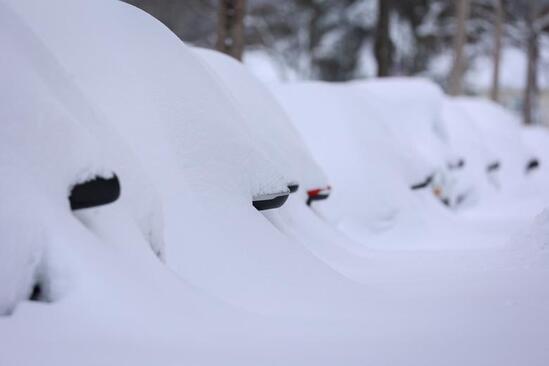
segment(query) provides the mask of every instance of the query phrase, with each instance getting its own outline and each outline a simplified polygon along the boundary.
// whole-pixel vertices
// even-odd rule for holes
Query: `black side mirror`
[[[281,207],[287,200],[289,196],[290,192],[285,192],[280,194],[260,196],[253,199],[252,205],[259,211],[273,209]]]
[[[461,169],[465,167],[465,160],[462,158],[455,162],[449,162],[448,165],[447,164],[449,170],[457,170]]]
[[[526,174],[528,174],[535,170],[536,170],[539,168],[540,164],[539,160],[535,158],[529,160],[527,164],[526,170]]]
[[[88,181],[77,184],[72,188],[69,199],[71,210],[75,210],[95,207],[111,203],[117,200],[120,195],[120,184],[117,176],[115,175],[109,178],[96,177]]]
[[[433,175],[429,175],[424,181],[414,184],[411,187],[412,190],[418,190],[423,189],[429,186],[432,182],[434,178],[434,176]]]
[[[291,194],[297,192],[299,188],[299,184],[297,183],[290,183],[289,185],[288,183],[288,188]]]
[[[499,161],[496,161],[491,163],[486,167],[486,171],[489,173],[494,172],[500,169],[501,165]]]

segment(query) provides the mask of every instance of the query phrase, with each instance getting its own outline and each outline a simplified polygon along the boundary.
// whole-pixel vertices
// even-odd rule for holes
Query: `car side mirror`
[[[434,178],[434,176],[433,175],[429,175],[424,181],[413,184],[410,188],[413,190],[418,190],[423,189],[429,186],[432,182]]]
[[[285,192],[276,194],[268,195],[264,195],[253,198],[252,205],[259,211],[273,209],[281,207],[287,200],[289,196],[290,192]]]
[[[499,161],[496,161],[491,163],[486,167],[486,171],[489,173],[494,172],[500,169],[501,165]]]
[[[288,183],[288,188],[291,194],[297,192],[299,188],[299,184],[297,183],[290,183],[289,185]]]
[[[464,168],[465,166],[465,159],[461,158],[457,161],[448,163],[447,166],[449,170],[459,170]]]
[[[97,176],[90,180],[77,184],[73,186],[69,196],[69,199],[71,210],[76,210],[95,207],[108,204],[114,202],[119,198],[121,190],[118,176],[114,175],[110,178],[105,178]]]
[[[526,174],[528,174],[535,170],[536,170],[539,168],[540,164],[539,160],[535,158],[528,160],[528,162],[526,168]]]

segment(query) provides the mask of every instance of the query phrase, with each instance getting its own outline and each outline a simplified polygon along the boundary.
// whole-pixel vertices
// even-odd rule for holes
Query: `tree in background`
[[[312,14],[309,32],[312,78],[330,81],[342,81],[351,80],[357,77],[357,71],[361,59],[360,54],[368,30],[363,26],[363,22],[357,14],[361,14],[362,10],[355,8],[363,1],[359,0],[327,1],[308,0],[309,3],[316,3],[317,11]]]
[[[233,57],[238,60],[242,60],[245,43],[244,26],[244,20],[246,4],[246,0],[220,0],[218,14],[217,37],[216,48],[217,50]]]
[[[396,13],[399,17],[400,23],[405,32],[408,27],[412,43],[410,46],[414,51],[404,56],[397,47],[395,50],[395,55],[398,60],[397,72],[407,75],[412,75],[427,71],[431,58],[439,52],[444,42],[445,35],[442,27],[439,23],[444,17],[444,5],[442,1],[434,0],[411,0],[407,1],[394,1],[393,6]]]
[[[249,45],[255,47],[262,45],[277,60],[290,67],[300,78],[333,81],[351,80],[360,76],[361,53],[372,35],[375,27],[376,12],[371,11],[371,5],[376,4],[377,0],[291,0],[265,1],[256,0],[250,10]]]
[[[503,28],[505,19],[504,12],[503,4],[503,0],[494,0],[495,16],[494,38],[493,43],[493,73],[492,77],[491,98],[493,101],[498,102],[499,100],[500,86],[499,87],[500,75],[501,54],[502,48]]]
[[[527,71],[525,77],[525,84],[522,107],[523,121],[524,124],[533,124],[539,122],[539,90],[540,44],[542,35],[549,30],[549,0],[516,0],[509,3],[510,12],[513,16],[512,27],[513,32],[511,32],[515,44],[524,49],[527,59]]]
[[[377,64],[377,75],[380,77],[390,76],[393,70],[394,50],[394,46],[390,34],[391,9],[393,0],[378,0],[378,16],[375,37],[375,43],[374,52]]]
[[[539,89],[538,82],[541,65],[540,44],[547,36],[549,21],[549,0],[293,0],[246,0],[246,26],[241,22],[226,21],[233,11],[223,12],[226,2],[218,0],[124,0],[143,9],[159,19],[187,43],[204,47],[215,48],[217,40],[233,37],[231,24],[240,24],[241,33],[229,41],[219,43],[218,47],[228,53],[236,51],[234,57],[241,58],[243,48],[259,50],[268,56],[275,69],[282,78],[311,79],[333,81],[340,81],[377,76],[376,65],[379,75],[419,75],[432,78],[453,94],[473,92],[464,81],[464,75],[477,57],[492,57],[494,66],[490,94],[493,99],[498,99],[500,86],[500,64],[502,50],[507,46],[523,49],[528,59],[528,71],[524,78],[526,85],[522,101],[524,123],[531,123],[539,119],[538,107]],[[455,59],[449,73],[448,62],[450,58]],[[232,0],[233,5],[242,0]]]
[[[281,76],[336,81],[375,76],[376,70],[375,48],[377,35],[392,43],[392,54],[383,64],[390,64],[391,74],[410,75],[428,72],[430,62],[438,53],[447,52],[453,31],[450,25],[451,16],[449,0],[423,0],[391,1],[390,12],[378,8],[379,3],[385,8],[385,0],[246,0],[246,26],[243,30],[245,47],[252,49],[261,49],[269,55]],[[221,13],[219,0],[124,0],[147,11],[165,24],[185,42],[204,47],[215,48],[219,37],[217,32]],[[386,27],[376,20],[379,12],[387,15]],[[376,32],[378,26],[386,31]],[[385,66],[377,68],[383,70]]]
[[[527,53],[527,66],[526,85],[524,94],[523,117],[523,122],[526,124],[533,124],[537,113],[537,101],[539,97],[538,77],[539,59],[539,31],[537,22],[540,10],[538,4],[533,2],[529,2],[526,12],[527,22],[526,21],[527,31],[526,35]]]
[[[460,95],[463,91],[463,79],[467,66],[465,56],[465,45],[467,41],[467,22],[469,17],[470,7],[470,0],[456,0],[456,31],[453,46],[454,57],[448,85],[448,91],[450,95]]]

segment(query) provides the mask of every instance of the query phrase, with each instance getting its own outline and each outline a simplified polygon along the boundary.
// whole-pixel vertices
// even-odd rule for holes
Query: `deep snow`
[[[0,60],[2,86],[0,104],[0,202],[0,311],[11,315],[0,317],[0,365],[202,364],[207,365],[362,365],[366,364],[417,365],[464,364],[545,365],[549,360],[548,214],[543,209],[549,206],[547,152],[545,131],[521,130],[506,112],[484,102],[448,100],[425,81],[401,80],[363,85],[304,83],[272,86],[275,97],[233,61],[208,52],[191,50],[156,20],[127,4],[108,0],[76,1],[0,0],[0,36],[5,54]],[[410,186],[457,156],[467,157],[468,187],[476,190],[476,202],[450,211],[435,196],[433,187],[413,192]],[[95,174],[108,176],[114,172],[121,178],[122,198],[111,205],[71,213],[67,198],[71,185]],[[258,194],[284,190],[291,180],[334,185],[332,198],[307,207],[302,197],[292,196],[282,209],[261,213],[253,209],[250,201]],[[493,153],[502,161],[501,190],[489,183],[481,170]],[[536,155],[542,162],[540,169],[528,176],[523,175],[524,160]],[[42,302],[25,301],[36,282],[43,286]]]

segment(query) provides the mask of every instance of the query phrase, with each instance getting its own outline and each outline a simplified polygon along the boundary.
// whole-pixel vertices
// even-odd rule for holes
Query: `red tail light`
[[[331,190],[331,188],[332,187],[328,186],[323,188],[318,188],[310,190],[307,191],[308,198],[307,201],[307,205],[312,205],[310,204],[314,201],[324,200],[329,197]]]

